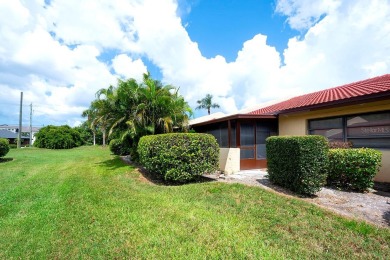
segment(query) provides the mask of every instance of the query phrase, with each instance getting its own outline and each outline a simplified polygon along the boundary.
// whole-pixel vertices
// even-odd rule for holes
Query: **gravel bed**
[[[267,172],[264,170],[249,170],[225,176],[217,174],[211,175],[205,175],[205,177],[211,178],[221,182],[232,183],[240,183],[252,186],[258,186],[271,191],[281,194],[285,196],[298,198],[315,204],[347,217],[359,219],[383,227],[390,228],[390,192],[378,191],[373,189],[366,193],[348,192],[326,187],[322,188],[316,195],[310,198],[300,196],[278,186],[272,184],[267,177]]]

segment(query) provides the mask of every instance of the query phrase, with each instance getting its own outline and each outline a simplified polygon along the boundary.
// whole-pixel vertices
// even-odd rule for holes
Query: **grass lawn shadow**
[[[315,198],[318,196],[316,195],[305,195],[299,194],[287,189],[272,183],[268,178],[263,178],[261,179],[256,179],[256,181],[262,185],[267,187],[272,190],[278,193],[284,194],[285,195],[297,197],[302,198]]]
[[[119,157],[122,162],[135,168],[136,168],[145,180],[156,185],[169,186],[178,186],[195,183],[196,183],[212,182],[216,180],[202,176],[196,176],[195,179],[189,182],[183,183],[177,183],[169,181],[167,181],[161,176],[160,175],[148,172],[147,170],[137,163],[132,161],[126,156],[121,156],[123,157]]]
[[[188,182],[182,183],[178,183],[166,180],[161,176],[160,175],[148,172],[146,169],[139,165],[137,165],[138,170],[142,175],[145,179],[152,183],[157,185],[170,186],[178,186],[196,183],[214,182],[216,180],[202,176],[195,176],[194,180]],[[135,166],[134,163],[133,166]]]
[[[97,163],[95,164],[100,165],[106,167],[107,169],[114,170],[123,167],[123,162],[120,157],[115,157],[115,158],[103,161]]]
[[[4,163],[15,160],[12,158],[0,158],[0,163]]]

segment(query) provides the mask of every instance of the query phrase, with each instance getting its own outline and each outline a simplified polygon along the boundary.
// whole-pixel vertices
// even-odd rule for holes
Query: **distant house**
[[[390,182],[390,74],[381,76],[296,97],[271,105],[237,114],[213,118],[211,114],[206,120],[197,119],[189,123],[196,132],[206,132],[215,136],[221,147],[221,170],[232,172],[244,169],[252,169],[266,167],[265,139],[272,135],[309,135],[313,134],[326,136],[329,141],[347,141],[352,142],[354,147],[366,147],[378,149],[382,152],[382,166],[379,174],[375,177],[375,181]]]
[[[17,144],[18,135],[19,134],[5,129],[0,129],[0,138],[3,138],[8,139],[10,144]],[[29,137],[23,137],[22,135],[21,140],[21,145],[29,145]]]
[[[11,125],[3,124],[1,125],[0,126],[0,130],[6,130],[15,133],[17,137],[19,130],[19,126],[15,125]],[[22,126],[22,140],[28,140],[27,146],[29,144],[30,134],[30,127]],[[41,127],[32,127],[32,144],[34,143],[35,139],[35,134],[39,131]]]

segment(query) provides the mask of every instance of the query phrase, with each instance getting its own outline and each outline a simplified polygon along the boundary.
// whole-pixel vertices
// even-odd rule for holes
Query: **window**
[[[344,140],[343,119],[342,117],[338,117],[336,118],[325,119],[311,120],[309,122],[309,134],[314,135],[321,135],[326,137],[331,141],[342,141]]]
[[[222,123],[218,125],[216,125],[211,128],[206,132],[212,135],[216,138],[217,142],[221,148],[227,148],[228,146],[228,130],[227,123]]]
[[[316,134],[325,136],[331,141],[349,141],[353,143],[353,147],[387,148],[390,148],[390,111],[384,112],[364,114],[325,119],[309,120],[309,134]]]

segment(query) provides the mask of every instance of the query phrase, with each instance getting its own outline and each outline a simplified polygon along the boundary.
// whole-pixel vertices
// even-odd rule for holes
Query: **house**
[[[0,130],[7,130],[12,132],[16,134],[17,135],[19,131],[19,126],[15,125],[0,124]],[[30,138],[30,127],[28,126],[29,127],[22,126],[22,139],[25,140],[26,140]],[[32,136],[32,144],[34,143],[35,139],[35,134],[39,131],[41,127],[35,127],[35,126],[31,128]],[[28,142],[27,145],[29,144],[29,140]]]
[[[0,138],[3,138],[8,139],[10,144],[17,144],[18,135],[19,134],[6,129],[0,129]],[[21,140],[21,145],[29,145],[29,137],[23,137],[22,135]]]
[[[220,169],[228,173],[240,170],[266,167],[265,139],[272,135],[308,135],[312,134],[323,135],[331,141],[350,141],[354,147],[367,147],[377,149],[382,152],[382,167],[374,180],[381,182],[390,182],[390,74],[381,76],[295,97],[281,102],[245,112],[209,120],[200,120],[190,123],[193,129],[198,132],[207,132],[215,136],[221,148]]]

